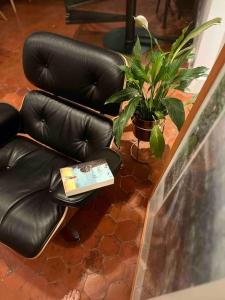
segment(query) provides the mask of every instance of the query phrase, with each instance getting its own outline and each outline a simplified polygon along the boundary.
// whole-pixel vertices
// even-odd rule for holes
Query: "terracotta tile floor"
[[[80,210],[79,214],[72,220],[80,232],[81,240],[78,244],[66,240],[62,231],[51,241],[41,256],[34,260],[27,260],[19,256],[4,246],[0,245],[0,300],[6,299],[25,300],[60,299],[74,288],[79,289],[82,300],[92,299],[123,300],[129,299],[136,266],[147,203],[155,183],[162,172],[163,162],[150,158],[149,165],[140,164],[131,159],[129,149],[134,138],[131,131],[131,126],[127,126],[120,151],[123,159],[123,165],[116,179],[116,185],[103,189],[94,200]],[[1,38],[0,49],[0,102],[7,102],[19,108],[24,95],[33,86],[24,78],[21,61],[22,46],[25,38],[29,33],[38,30],[47,30],[73,37],[79,26],[64,25],[64,7],[61,0],[49,1],[34,0],[30,3],[26,0],[15,1],[18,12],[18,16],[14,15],[8,1],[1,2],[1,8],[9,19],[5,22],[0,19],[0,34]],[[177,133],[175,128],[167,120],[165,131],[167,144],[171,146]],[[147,180],[150,173],[151,181]],[[96,35],[93,33],[93,41]],[[180,98],[184,98],[183,93]]]

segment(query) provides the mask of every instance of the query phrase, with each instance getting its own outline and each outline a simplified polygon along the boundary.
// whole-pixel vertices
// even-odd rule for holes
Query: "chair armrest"
[[[6,103],[0,103],[0,144],[2,144],[6,142],[11,138],[17,134],[19,130],[20,126],[20,118],[19,113],[15,108],[10,105]]]
[[[57,183],[54,188],[52,192],[54,201],[62,205],[73,207],[77,207],[81,206],[86,203],[89,199],[95,195],[99,189],[92,190],[84,193],[79,194],[74,196],[68,197],[65,194],[62,182],[62,181],[59,174],[58,177]],[[114,176],[116,175],[120,167],[121,163],[121,158],[119,154],[112,150],[107,148],[104,149],[89,156],[86,160],[87,161],[95,160],[100,159],[106,159],[107,162]]]

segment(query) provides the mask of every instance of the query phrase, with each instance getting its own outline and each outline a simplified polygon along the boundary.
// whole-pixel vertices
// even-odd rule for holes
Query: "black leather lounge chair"
[[[25,257],[32,258],[38,256],[58,229],[62,226],[70,212],[86,202],[96,191],[91,191],[69,198],[65,196],[59,173],[59,168],[65,166],[72,165],[76,162],[81,162],[104,157],[115,175],[121,163],[119,155],[109,148],[112,141],[112,120],[102,114],[117,115],[120,105],[104,105],[105,100],[113,93],[123,87],[124,79],[117,65],[123,63],[122,57],[116,53],[88,45],[51,33],[38,32],[31,35],[25,42],[23,54],[23,64],[26,78],[40,89],[28,92],[19,111],[7,104],[0,103],[0,241]]]

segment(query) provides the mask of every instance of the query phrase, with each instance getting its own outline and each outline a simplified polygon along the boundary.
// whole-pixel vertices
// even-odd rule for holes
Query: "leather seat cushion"
[[[31,140],[24,137],[17,137],[4,146],[0,148],[0,241],[4,243],[26,257],[35,257],[48,240],[51,234],[64,216],[66,208],[54,202],[50,188],[54,188],[59,176],[58,168],[68,165],[74,164],[74,160],[65,157]]]

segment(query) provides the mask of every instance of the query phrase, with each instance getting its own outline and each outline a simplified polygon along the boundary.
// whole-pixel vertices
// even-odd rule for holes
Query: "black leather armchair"
[[[119,155],[109,148],[112,141],[112,120],[102,114],[105,113],[114,115],[118,113],[119,106],[104,105],[106,98],[116,91],[122,88],[124,79],[117,65],[124,62],[118,54],[74,41],[54,34],[41,32],[32,34],[26,41],[24,46],[23,57],[24,72],[29,80],[41,90],[29,91],[25,97],[20,112],[8,104],[0,103],[0,241],[24,256],[30,258],[37,256],[44,248],[48,242],[65,220],[70,211],[86,202],[96,191],[92,191],[69,198],[65,196],[58,168],[80,162],[104,157],[115,175],[121,163]]]

